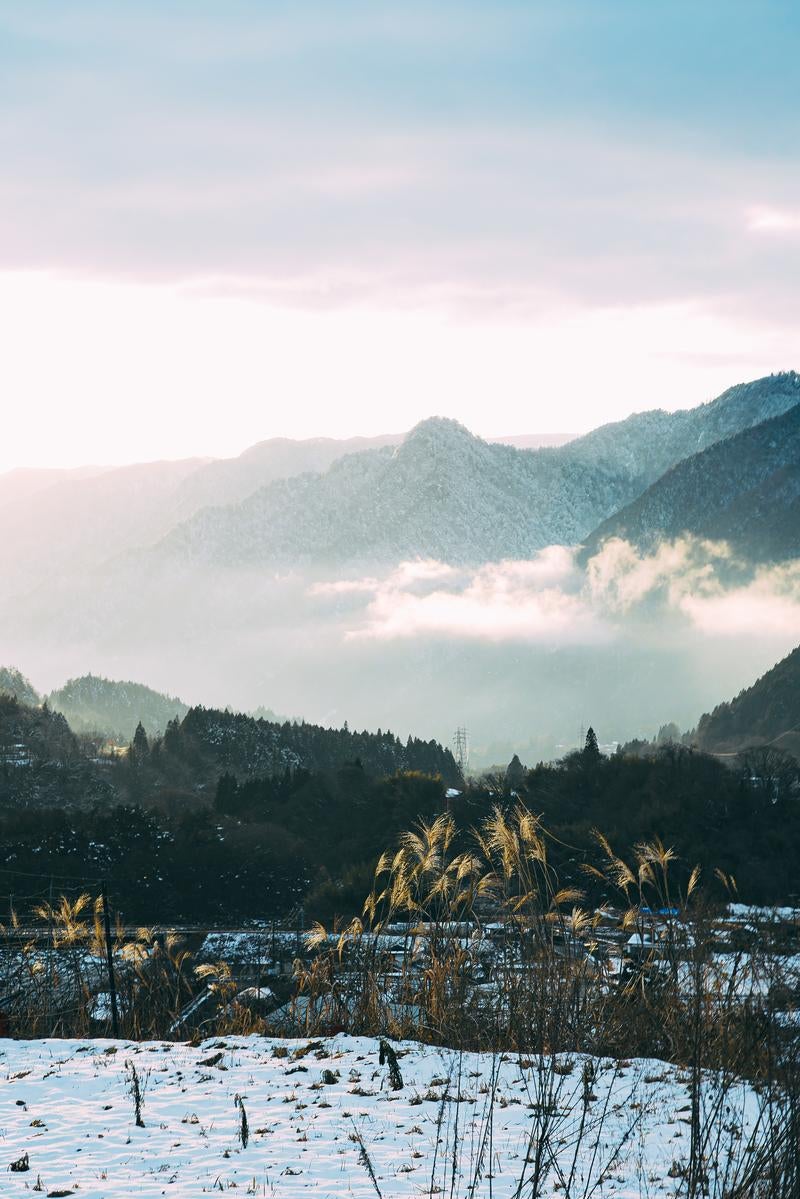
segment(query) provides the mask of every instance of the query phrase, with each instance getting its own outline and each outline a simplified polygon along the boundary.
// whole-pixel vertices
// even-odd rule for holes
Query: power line
[[[79,882],[90,882],[100,884],[107,880],[96,876],[78,875],[70,876],[57,874],[49,872],[33,872],[0,866],[0,874],[5,874],[46,880]]]

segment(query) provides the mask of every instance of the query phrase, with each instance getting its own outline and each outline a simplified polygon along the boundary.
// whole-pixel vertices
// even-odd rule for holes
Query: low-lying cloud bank
[[[317,582],[308,591],[314,599],[347,605],[346,640],[388,640],[441,636],[493,642],[522,642],[568,646],[607,644],[623,634],[637,617],[668,616],[708,637],[734,638],[764,630],[800,641],[800,561],[769,567],[752,567],[734,558],[726,544],[684,537],[644,554],[621,539],[610,540],[582,569],[572,548],[552,545],[528,561],[502,561],[467,570],[430,560],[404,562],[384,576]]]

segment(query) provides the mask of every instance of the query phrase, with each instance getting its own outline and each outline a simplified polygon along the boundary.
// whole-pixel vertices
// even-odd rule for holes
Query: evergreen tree
[[[587,732],[583,752],[583,757],[584,761],[587,765],[591,765],[595,764],[599,761],[601,756],[596,734],[592,726],[590,726]]]
[[[144,761],[149,757],[150,747],[146,732],[140,720],[134,732],[134,736],[129,748],[129,758],[132,764],[137,764]]]
[[[525,769],[516,752],[507,766],[505,774],[505,788],[508,792],[517,790],[523,785],[525,777]]]

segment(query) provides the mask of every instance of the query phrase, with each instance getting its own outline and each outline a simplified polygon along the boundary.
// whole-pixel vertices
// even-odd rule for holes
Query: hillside
[[[166,537],[158,549],[162,558],[197,559],[215,564],[389,562],[420,555],[462,564],[529,556],[548,544],[575,544],[682,458],[789,407],[800,399],[800,377],[790,372],[733,388],[710,403],[688,411],[642,413],[558,447],[526,450],[481,440],[452,419],[432,418],[417,425],[400,445],[342,457],[323,475],[300,476],[264,487],[240,504],[202,510]]]
[[[15,667],[0,667],[0,695],[4,695],[14,697],[22,703],[31,706],[36,706],[40,704],[41,698],[31,682]]]
[[[678,412],[645,411],[561,445],[542,445],[541,435],[516,435],[495,443],[472,437],[454,421],[427,420],[407,435],[297,441],[278,437],[259,443],[233,459],[190,459],[68,471],[12,471],[0,476],[0,597],[16,603],[40,590],[42,603],[54,580],[75,580],[131,551],[142,550],[166,538],[166,553],[221,562],[304,561],[337,562],[429,555],[462,562],[527,556],[548,543],[574,543],[631,501],[675,463],[719,440],[783,412],[798,400],[798,377],[790,372],[736,386],[708,404]]]
[[[0,594],[22,594],[60,574],[74,574],[103,563],[126,551],[148,546],[205,505],[237,502],[265,484],[303,472],[325,470],[342,454],[402,440],[399,436],[343,440],[320,438],[298,441],[280,438],[263,441],[231,459],[190,459],[142,463],[109,469],[89,468],[68,471],[16,470],[0,475]]]
[[[732,547],[755,561],[780,560],[800,554],[800,403],[782,414],[718,443],[676,465],[632,503],[604,522],[586,539],[586,552],[593,552],[609,537],[622,537],[645,549],[652,548],[658,541],[688,533],[711,539],[728,541]]]
[[[2,794],[7,804],[36,802],[40,769],[53,775],[55,790],[48,784],[48,796],[61,807],[73,802],[83,803],[95,791],[108,791],[108,798],[127,799],[133,787],[137,803],[166,786],[178,786],[185,794],[215,786],[222,773],[241,780],[277,778],[283,780],[294,771],[334,771],[354,765],[367,776],[379,779],[407,771],[441,778],[445,784],[460,783],[460,775],[451,752],[436,742],[410,737],[404,742],[387,730],[373,732],[326,728],[305,722],[271,721],[225,710],[186,706],[139,684],[115,683],[89,675],[69,682],[39,707],[32,707],[0,692],[0,764],[6,781]],[[98,758],[92,744],[83,742],[75,733],[102,733],[126,721],[132,738],[136,724],[149,714],[164,728],[164,736],[150,735],[147,751],[136,753],[136,772],[130,772],[130,758]],[[56,776],[75,769],[99,783],[76,797],[65,781],[63,795],[58,790]],[[62,696],[63,709],[50,708]]]
[[[107,781],[86,753],[62,715],[51,711],[46,707],[30,707],[7,695],[0,694],[0,807],[8,809],[52,807],[60,810],[73,804],[89,805],[99,800],[112,798]]]
[[[326,474],[302,476],[264,488],[238,506],[204,510],[164,540],[160,553],[233,565],[272,561],[338,562],[350,560],[395,561],[412,555],[467,562],[502,556],[523,557],[556,540],[573,540],[609,494],[617,501],[627,493],[611,474],[588,466],[577,472],[559,465],[555,451],[526,451],[483,441],[452,420],[434,418],[419,424],[396,450],[384,449],[348,456],[336,462]],[[557,494],[561,502],[556,513],[550,497]]]
[[[164,751],[185,760],[211,763],[217,773],[224,771],[243,777],[259,775],[280,775],[288,768],[322,771],[333,770],[358,761],[367,774],[382,778],[400,771],[414,771],[441,776],[446,783],[459,782],[459,772],[451,752],[434,741],[424,741],[411,737],[404,743],[390,732],[359,732],[342,729],[328,729],[308,723],[273,722],[227,711],[195,707],[189,710],[183,720],[170,725],[164,740]]]
[[[704,714],[699,721],[696,733],[697,742],[703,749],[726,750],[768,743],[797,754],[800,749],[800,646],[752,685],[730,701],[721,703],[709,714]]]
[[[179,699],[161,693],[141,684],[128,681],[115,681],[89,674],[69,681],[48,696],[48,703],[52,709],[63,714],[74,731],[118,735],[127,740],[131,739],[138,723],[142,723],[148,735],[162,733],[171,719],[184,716],[189,707]]]
[[[587,459],[613,464],[616,470],[627,472],[642,481],[642,489],[651,484],[677,463],[717,443],[785,412],[800,402],[800,373],[787,371],[733,386],[712,401],[694,408],[668,412],[656,410],[633,414],[625,420],[605,425],[572,442],[560,452],[566,457],[578,461]]]

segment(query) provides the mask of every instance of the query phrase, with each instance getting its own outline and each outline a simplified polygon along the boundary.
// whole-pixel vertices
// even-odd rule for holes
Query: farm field
[[[80,1195],[84,1199],[238,1192],[243,1195],[398,1196],[437,1194],[459,1197],[534,1195],[680,1195],[689,1136],[689,1079],[677,1069],[655,1060],[615,1061],[568,1055],[532,1060],[510,1055],[461,1053],[411,1042],[394,1043],[400,1079],[381,1058],[378,1039],[340,1035],[319,1040],[286,1040],[253,1036],[217,1039],[194,1046],[179,1043],[66,1040],[6,1041],[0,1048],[0,1144],[4,1195]],[[724,1093],[728,1112],[718,1166],[733,1178],[752,1154],[748,1139],[764,1116],[756,1095],[739,1083]],[[708,1076],[704,1101],[710,1111],[719,1099],[718,1080]],[[132,1077],[135,1069],[141,1096],[141,1128],[136,1124]]]

